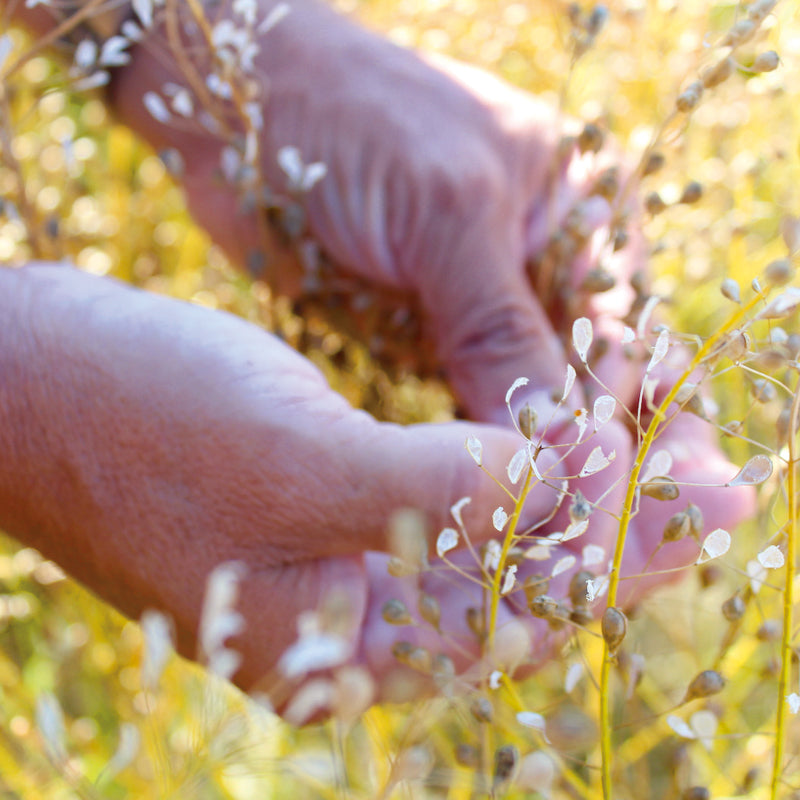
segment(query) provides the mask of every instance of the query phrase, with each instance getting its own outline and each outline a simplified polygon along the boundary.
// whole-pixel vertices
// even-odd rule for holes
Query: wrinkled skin
[[[220,560],[241,559],[250,567],[241,598],[248,632],[233,643],[245,656],[237,682],[254,687],[294,638],[296,613],[316,606],[331,587],[345,587],[352,614],[348,634],[362,662],[384,683],[395,662],[388,651],[396,638],[410,638],[452,653],[462,668],[470,660],[431,633],[391,628],[379,616],[384,600],[405,595],[413,608],[417,580],[440,598],[447,626],[464,633],[464,609],[479,602],[473,585],[434,572],[410,579],[388,579],[383,556],[390,514],[409,505],[426,512],[432,533],[449,524],[448,507],[462,495],[474,498],[463,516],[476,543],[492,534],[491,510],[508,501],[463,452],[467,432],[482,440],[487,468],[500,477],[522,440],[510,427],[504,392],[519,375],[532,379],[514,402],[528,398],[546,415],[550,388],[563,386],[567,359],[555,330],[569,330],[571,319],[550,319],[529,287],[523,264],[547,240],[547,179],[562,127],[541,103],[479,71],[446,61],[420,59],[312,4],[297,3],[257,58],[271,85],[264,130],[265,174],[278,187],[283,179],[273,160],[278,146],[296,144],[307,162],[323,161],[329,173],[307,196],[311,229],[322,245],[346,269],[381,286],[410,290],[419,297],[452,388],[474,422],[402,427],[378,423],[331,391],[315,368],[266,333],[221,313],[204,311],[56,267],[36,266],[0,278],[16,305],[11,367],[25,389],[10,406],[11,427],[39,432],[2,445],[19,456],[16,473],[0,482],[0,524],[54,557],[97,592],[132,616],[153,604],[174,614],[183,651],[192,654],[204,577]],[[216,177],[219,142],[158,124],[142,109],[141,96],[169,79],[161,60],[147,57],[146,47],[116,79],[113,98],[124,120],[159,146],[175,146],[186,156],[186,190],[192,210],[218,243],[240,262],[258,241],[255,225]],[[687,489],[674,504],[645,500],[629,534],[625,571],[640,568],[657,545],[666,519],[692,499],[705,513],[707,529],[732,526],[753,507],[748,490]],[[681,420],[658,444],[674,451],[676,480],[724,481],[734,474],[705,427],[692,419]],[[554,470],[556,475],[578,473],[591,447],[616,450],[616,460],[605,471],[574,484],[591,500],[628,470],[635,444],[626,426],[614,421]],[[617,337],[630,297],[623,279],[642,264],[642,244],[637,238],[608,264],[621,278],[619,289],[599,297],[585,309],[597,328]],[[556,217],[561,217],[587,189],[607,155],[576,159],[559,176]],[[642,370],[614,346],[596,369],[628,403],[635,399]],[[597,511],[586,536],[572,543],[577,553],[590,540],[612,550],[616,520]],[[533,644],[524,661],[541,661],[552,645],[546,627],[523,614]],[[692,562],[699,548],[691,540],[663,549],[654,567]],[[538,487],[524,512],[526,525],[548,515],[554,492]],[[565,413],[546,435],[549,443],[570,441],[576,430]],[[500,626],[516,616],[520,605],[513,597],[501,606]],[[616,513],[625,487],[620,483],[603,503]],[[599,229],[609,214],[601,202],[592,212]],[[575,267],[575,281],[592,260],[590,251]],[[570,406],[581,406],[580,387],[575,387]],[[548,529],[564,529],[564,511]],[[49,481],[42,478],[42,464],[53,464]]]

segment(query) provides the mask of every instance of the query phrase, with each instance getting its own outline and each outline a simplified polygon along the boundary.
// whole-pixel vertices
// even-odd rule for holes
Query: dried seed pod
[[[452,659],[445,654],[439,653],[434,658],[432,664],[432,674],[434,682],[439,689],[445,691],[451,690],[456,673],[455,665]]]
[[[489,698],[481,695],[475,695],[470,702],[470,711],[473,717],[479,722],[490,723],[494,717],[494,708]]]
[[[682,410],[693,414],[703,419],[707,419],[704,405],[701,397],[697,390],[697,385],[692,383],[686,383],[681,386],[676,395],[675,401],[682,407]]]
[[[649,153],[642,167],[642,176],[648,176],[661,170],[666,162],[666,159],[662,152],[654,151]]]
[[[795,271],[792,261],[788,258],[782,258],[770,262],[765,268],[764,273],[764,277],[767,283],[778,286],[784,285],[791,281]]]
[[[681,796],[681,800],[710,800],[711,795],[708,789],[702,786],[692,786],[684,790]]]
[[[725,685],[725,681],[721,674],[715,670],[704,670],[697,675],[688,686],[683,702],[688,702],[691,700],[712,696],[722,691]]]
[[[768,642],[778,641],[781,637],[782,631],[782,624],[779,620],[773,619],[768,619],[763,622],[756,632],[756,636],[759,641]]]
[[[702,82],[705,88],[714,88],[718,86],[728,79],[733,73],[736,67],[736,63],[732,57],[728,56],[717,63],[717,64],[705,71],[701,77]]]
[[[687,183],[682,192],[679,202],[685,204],[690,205],[699,201],[703,195],[703,186],[697,181],[692,181]]]
[[[742,794],[749,794],[754,788],[760,776],[760,770],[756,767],[750,767],[745,774],[742,781]]]
[[[760,351],[756,354],[753,360],[756,368],[762,371],[769,372],[773,372],[784,367],[786,364],[787,359],[784,353],[777,349],[768,349]]]
[[[397,599],[390,599],[382,606],[382,618],[388,623],[394,625],[411,625],[413,621],[405,604],[401,601]]]
[[[570,612],[569,617],[570,621],[577,625],[585,627],[591,623],[594,617],[590,609],[585,606],[575,606]]]
[[[551,630],[556,631],[562,630],[565,626],[570,617],[571,610],[561,603],[558,603],[555,610],[547,619],[548,625]]]
[[[518,416],[518,421],[520,432],[529,440],[534,436],[538,419],[537,413],[530,404],[526,402],[524,406],[520,410]]]
[[[626,636],[627,630],[627,619],[624,613],[616,607],[608,606],[603,614],[601,622],[601,629],[602,635],[610,653],[614,654]]]
[[[689,518],[690,524],[690,534],[696,541],[702,536],[704,529],[704,517],[700,508],[696,505],[692,503],[689,503],[686,508],[685,512]]]
[[[720,289],[723,296],[735,303],[740,303],[740,288],[738,282],[731,278],[726,278],[721,284]]]
[[[738,621],[743,617],[746,610],[745,604],[738,592],[725,601],[722,606],[722,611],[724,618],[730,622]]]
[[[461,766],[472,769],[477,769],[480,765],[480,751],[475,746],[464,743],[461,743],[456,746],[455,753],[455,761]]]
[[[699,577],[701,588],[707,589],[719,583],[723,576],[723,571],[719,566],[713,563],[709,563],[702,566],[699,572]]]
[[[752,71],[760,73],[769,72],[776,70],[780,63],[780,58],[777,52],[773,50],[769,50],[759,54],[755,59],[751,67]]]
[[[437,599],[431,595],[423,592],[419,594],[418,603],[418,610],[421,617],[438,631],[440,625],[441,613],[440,605]]]
[[[691,529],[691,522],[688,514],[684,511],[675,514],[668,519],[664,527],[662,534],[662,540],[665,542],[671,542],[678,541],[688,535]]]
[[[604,141],[604,134],[601,128],[595,123],[587,123],[579,135],[577,141],[578,147],[581,153],[585,153],[589,152],[596,153],[602,148]]]
[[[720,47],[735,47],[751,39],[757,28],[757,24],[753,20],[744,18],[736,22],[720,43]]]
[[[592,514],[592,505],[586,499],[580,489],[576,490],[568,510],[570,521],[573,523],[586,520]]]
[[[677,110],[683,113],[687,113],[693,111],[699,103],[703,93],[704,87],[703,83],[699,81],[695,81],[680,94],[676,101],[676,106]]]
[[[592,189],[591,194],[595,195],[599,195],[609,200],[613,200],[616,196],[620,189],[619,170],[617,167],[610,167],[603,171],[598,177]]]
[[[776,427],[778,442],[780,445],[787,443],[790,435],[790,430],[792,414],[790,406],[782,409],[776,421]],[[794,434],[796,435],[800,424],[800,420],[796,420],[794,428]]]
[[[587,34],[593,38],[599,34],[607,22],[609,17],[609,12],[606,6],[602,5],[595,5],[592,9],[585,22],[585,29]]]
[[[391,556],[387,565],[387,572],[394,577],[403,577],[419,573],[419,567],[404,560],[396,556]]]
[[[518,770],[520,757],[518,749],[513,745],[508,745],[498,748],[495,755],[493,778],[493,789],[496,791],[498,787],[504,786],[513,780]]]
[[[602,267],[595,267],[588,271],[580,285],[580,289],[588,293],[596,294],[605,292],[613,289],[616,284],[616,279],[611,273]]]
[[[549,584],[549,579],[538,573],[526,578],[523,584],[523,590],[525,594],[527,602],[530,605],[536,597],[546,594]]]
[[[432,658],[430,652],[426,648],[420,647],[414,647],[408,655],[404,662],[411,668],[423,673],[428,674],[432,672]]]
[[[661,501],[670,501],[679,498],[680,491],[678,486],[674,479],[668,476],[660,476],[651,479],[645,483],[641,484],[641,494]]]
[[[658,192],[653,191],[653,192],[648,193],[644,199],[644,206],[648,213],[655,216],[663,212],[667,207],[667,205]]]
[[[507,566],[516,566],[518,567],[526,561],[525,550],[518,546],[512,546],[507,553],[506,562]]]
[[[486,632],[485,627],[485,618],[482,610],[476,607],[468,607],[466,611],[466,620],[469,628],[479,641],[482,641],[485,637]]]
[[[397,641],[392,646],[392,654],[396,660],[402,663],[407,663],[407,660],[414,648],[413,644],[407,641]]]
[[[757,0],[748,7],[747,16],[757,24],[760,24],[774,8],[777,4],[777,0]]]
[[[744,428],[743,422],[738,420],[732,420],[723,425],[722,428],[723,435],[728,436],[737,436],[742,435]]]
[[[754,399],[760,403],[765,404],[775,399],[777,395],[777,390],[772,382],[761,378],[753,380],[751,387],[751,393]]]
[[[547,619],[551,618],[556,615],[559,609],[559,604],[554,598],[548,595],[538,595],[529,602],[529,608],[532,614],[537,617]]]
[[[563,136],[559,141],[556,153],[556,157],[559,161],[563,161],[571,156],[577,144],[577,137],[573,136]]]
[[[574,607],[578,607],[585,606],[587,602],[587,584],[589,580],[594,580],[595,576],[592,572],[585,570],[580,570],[571,577],[568,593],[570,601]]]
[[[625,247],[629,240],[629,236],[626,230],[622,228],[617,228],[613,234],[613,251],[617,252]]]

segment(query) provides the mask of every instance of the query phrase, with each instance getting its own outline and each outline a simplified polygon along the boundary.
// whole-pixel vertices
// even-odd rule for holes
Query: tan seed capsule
[[[785,407],[780,413],[776,422],[776,428],[779,444],[784,444],[788,442],[792,416],[791,407]],[[794,434],[796,435],[800,426],[800,419],[795,421]]]
[[[757,24],[752,20],[748,19],[741,19],[734,25],[721,41],[720,46],[725,47],[735,47],[751,39],[757,28]]]
[[[689,205],[696,203],[703,197],[703,185],[696,181],[690,181],[684,188],[679,201],[681,203]]]
[[[784,285],[791,281],[795,271],[791,260],[787,258],[783,258],[775,260],[768,264],[764,271],[764,276],[767,283],[778,286]]]
[[[773,383],[764,379],[757,379],[752,382],[751,389],[751,393],[753,397],[757,402],[765,404],[775,399],[777,395],[777,391]]]
[[[650,153],[647,157],[642,167],[642,172],[643,176],[648,176],[661,170],[666,162],[665,156],[660,152],[656,151]]]
[[[392,556],[389,560],[387,567],[387,572],[394,577],[403,577],[415,574],[419,572],[419,568],[416,566],[396,556]]]
[[[592,506],[586,499],[580,489],[576,490],[568,510],[570,521],[573,523],[586,520],[592,514]]]
[[[601,629],[602,635],[610,653],[614,654],[626,636],[627,630],[627,619],[624,613],[617,608],[610,606],[606,608],[602,617],[601,624]]]
[[[461,766],[472,769],[475,769],[480,766],[480,751],[474,746],[465,743],[461,743],[456,746],[455,755],[456,762]]]
[[[534,436],[538,419],[536,412],[528,402],[519,410],[518,418],[519,428],[522,434],[529,440]]]
[[[690,518],[686,512],[678,512],[668,519],[664,527],[662,534],[662,540],[665,542],[671,542],[678,541],[686,536],[690,532],[691,528]]]
[[[644,206],[648,213],[655,216],[666,210],[667,206],[663,199],[661,197],[659,193],[654,191],[649,193],[644,200]]]
[[[681,796],[681,800],[710,800],[711,795],[708,789],[702,786],[692,786],[684,790]]]
[[[557,147],[556,156],[559,161],[563,161],[571,156],[577,144],[577,137],[573,136],[565,136],[560,139]]]
[[[728,278],[721,283],[720,289],[723,296],[735,303],[740,303],[740,288],[738,283],[734,279]]]
[[[595,5],[592,9],[586,20],[585,29],[588,35],[595,38],[602,30],[609,18],[609,12],[606,6],[602,5]]]
[[[616,284],[616,279],[612,274],[602,267],[596,267],[589,270],[586,274],[580,286],[580,290],[593,294],[602,293],[613,289]]]
[[[761,23],[775,7],[778,0],[757,0],[748,7],[748,18],[755,22],[757,24]]]
[[[396,660],[402,663],[406,663],[411,653],[414,649],[414,645],[407,641],[397,641],[392,646],[392,654]]]
[[[596,153],[602,148],[604,140],[604,134],[601,128],[595,123],[587,123],[579,135],[577,141],[578,147],[581,153],[591,152]]]
[[[431,625],[438,630],[441,617],[441,612],[440,605],[437,599],[431,595],[423,592],[419,595],[418,604],[418,610],[422,618]]]
[[[554,598],[547,595],[540,595],[533,598],[529,603],[529,609],[534,616],[541,618],[550,618],[557,614],[559,608],[559,604]]]
[[[613,236],[613,251],[616,252],[623,249],[627,244],[629,240],[629,236],[625,229],[620,228],[615,230]]]
[[[619,169],[616,167],[610,167],[603,171],[598,177],[592,189],[591,194],[598,195],[610,200],[614,199],[618,192],[620,187],[619,176]]]
[[[701,588],[707,589],[719,583],[723,576],[723,571],[718,565],[711,563],[702,566],[699,573],[699,577]]]
[[[777,69],[780,63],[780,58],[777,52],[772,50],[761,53],[757,56],[752,65],[752,70],[755,72],[763,73],[773,71]]]
[[[473,717],[479,722],[489,723],[493,720],[494,714],[494,709],[490,700],[484,696],[475,696],[470,703],[470,711]]]
[[[730,437],[743,435],[744,427],[743,422],[738,420],[732,420],[723,425],[722,428],[723,435]]]
[[[580,570],[571,577],[568,594],[570,601],[574,607],[586,606],[587,601],[587,584],[589,580],[594,580],[595,576],[593,573],[586,570]]]
[[[420,647],[416,647],[409,653],[405,662],[408,666],[422,673],[429,674],[432,670],[432,658],[430,653],[427,649]]]
[[[689,503],[685,511],[690,521],[690,534],[696,541],[702,536],[704,529],[704,517],[700,508],[696,505],[692,503]]]
[[[703,93],[704,89],[703,83],[699,81],[695,81],[677,97],[676,106],[677,110],[683,113],[687,113],[693,111],[699,103]]]
[[[570,612],[569,617],[570,621],[577,625],[586,627],[591,623],[594,617],[590,609],[585,606],[575,606]]]
[[[712,696],[722,691],[725,685],[725,681],[721,674],[715,670],[704,670],[693,679],[688,688],[683,702],[687,702],[691,700]]]
[[[407,625],[412,624],[412,619],[405,604],[401,601],[397,599],[391,599],[386,602],[382,608],[382,618],[388,623],[394,625]]]
[[[520,758],[518,749],[513,745],[506,745],[498,749],[495,754],[495,758],[493,778],[493,788],[495,789],[512,781],[518,771]]]
[[[730,622],[735,622],[741,619],[744,615],[746,608],[744,601],[739,594],[735,594],[724,602],[722,606],[722,611],[724,618]]]
[[[764,642],[773,642],[778,640],[781,638],[782,630],[782,625],[780,621],[775,619],[770,619],[764,621],[758,629],[756,633],[757,639]]]
[[[476,607],[468,607],[466,611],[466,620],[469,628],[479,641],[483,640],[485,636],[485,624],[484,615],[480,609]]]
[[[527,577],[523,584],[523,588],[526,598],[527,603],[530,605],[537,596],[545,595],[548,589],[549,580],[540,574],[536,574]]]
[[[660,501],[669,501],[677,499],[680,493],[679,488],[674,479],[668,476],[660,476],[652,479],[641,485],[641,491],[642,495],[656,499]]]
[[[718,86],[728,79],[733,73],[736,67],[735,61],[729,56],[704,72],[701,78],[705,88],[713,88]]]

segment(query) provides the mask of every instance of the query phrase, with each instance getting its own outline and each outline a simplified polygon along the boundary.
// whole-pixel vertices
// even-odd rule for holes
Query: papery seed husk
[[[470,703],[470,711],[472,715],[477,721],[489,723],[494,719],[494,709],[492,703],[487,697],[481,696],[475,696]]]
[[[778,0],[756,0],[747,9],[748,18],[757,23],[761,23],[776,5]]]
[[[771,348],[766,350],[762,350],[755,355],[753,359],[753,366],[757,369],[763,372],[774,372],[786,366],[787,360],[787,356],[780,350]]]
[[[529,608],[532,614],[537,617],[546,619],[551,617],[556,614],[559,608],[558,602],[552,597],[548,595],[538,595],[529,601]]]
[[[733,73],[736,67],[735,61],[730,56],[723,59],[715,65],[707,70],[702,76],[702,81],[705,88],[714,88],[726,81]]]
[[[725,680],[720,673],[715,670],[704,670],[697,675],[689,685],[683,702],[687,702],[691,700],[712,696],[722,691],[725,685]]]
[[[474,607],[468,607],[466,611],[466,620],[469,628],[479,641],[482,641],[485,636],[485,626],[484,615],[481,609]]]
[[[513,745],[506,745],[498,749],[495,754],[495,758],[493,780],[493,785],[495,789],[499,786],[511,781],[515,775],[519,765],[519,750]]]
[[[441,609],[438,600],[433,596],[424,592],[419,594],[418,603],[418,610],[422,618],[438,630],[441,617]]]
[[[791,407],[785,407],[779,414],[776,423],[776,427],[778,443],[782,445],[787,443],[789,438],[792,415]],[[800,426],[800,419],[795,421],[794,432],[796,435]]]
[[[407,608],[403,602],[397,599],[391,599],[386,601],[382,608],[382,618],[388,623],[394,625],[408,625],[412,623],[412,619]]]
[[[601,128],[595,123],[587,123],[579,135],[577,141],[578,148],[582,153],[591,152],[596,153],[602,148],[604,140],[604,134]]]
[[[703,186],[697,181],[690,181],[684,188],[679,200],[680,203],[690,205],[699,201],[703,195]]]
[[[709,790],[703,786],[693,786],[684,790],[681,796],[681,800],[710,800],[711,795]]]
[[[744,615],[746,608],[745,603],[738,593],[732,596],[725,601],[722,606],[722,613],[726,620],[733,622],[740,620]]]
[[[723,435],[728,436],[738,436],[742,434],[744,430],[744,425],[742,421],[736,420],[732,420],[722,426]]]
[[[662,501],[670,501],[679,498],[680,491],[678,486],[674,479],[668,476],[660,476],[652,479],[641,485],[641,493],[645,496]]]
[[[607,645],[610,653],[614,654],[625,637],[627,632],[627,619],[624,613],[619,609],[612,606],[608,606],[603,614],[601,622],[601,630],[603,638]]]
[[[696,505],[692,503],[689,503],[685,510],[690,522],[690,534],[694,539],[698,540],[704,532],[704,516],[701,509]]]
[[[662,534],[662,540],[665,542],[671,542],[678,541],[688,535],[691,529],[691,522],[688,514],[684,511],[675,514],[669,518],[665,524]]]
[[[528,402],[519,410],[518,418],[519,428],[522,434],[529,440],[534,436],[537,424],[537,413]]]
[[[587,582],[597,577],[591,572],[586,570],[580,570],[571,577],[568,594],[573,607],[585,606],[587,602]]]
[[[456,673],[455,665],[452,659],[445,654],[439,653],[434,657],[432,665],[432,673],[435,685],[442,691],[447,692],[452,691],[452,686]]]

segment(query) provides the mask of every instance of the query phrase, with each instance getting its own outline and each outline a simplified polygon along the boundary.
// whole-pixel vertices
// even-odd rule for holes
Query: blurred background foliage
[[[403,782],[391,797],[471,798],[470,773],[454,763],[453,747],[472,736],[464,720],[445,719],[443,705],[433,702],[414,709],[373,709],[352,731],[335,724],[311,730],[293,731],[190,664],[173,659],[157,694],[143,692],[139,676],[142,644],[140,629],[98,602],[36,553],[5,539],[0,556],[0,797],[196,797],[200,798],[377,797],[388,778],[392,754],[425,736],[437,754],[437,766],[425,785]],[[37,218],[41,253],[73,259],[82,269],[243,317],[275,331],[318,363],[338,390],[379,417],[404,422],[452,418],[453,404],[442,386],[408,376],[392,382],[358,345],[319,324],[308,325],[266,287],[236,271],[191,220],[164,163],[115,120],[98,95],[75,95],[59,88],[58,55],[32,58],[7,100],[2,148],[19,162],[34,209],[14,211],[20,197],[15,172],[0,168],[0,261],[22,262],[31,255],[29,218]],[[705,99],[687,127],[674,126],[665,138],[666,167],[644,181],[644,191],[658,190],[670,205],[690,180],[701,181],[705,194],[698,205],[674,205],[647,223],[656,291],[668,298],[675,329],[703,335],[720,322],[728,308],[717,287],[728,276],[747,286],[765,263],[783,254],[778,232],[783,215],[800,212],[800,21],[794,1],[785,0],[767,20],[756,42],[740,50],[740,72]],[[670,111],[681,88],[708,62],[710,48],[743,11],[737,1],[611,0],[609,26],[570,74],[568,5],[557,0],[341,0],[337,5],[403,45],[441,52],[488,68],[586,120],[602,120],[629,152],[640,153]],[[684,748],[661,722],[631,731],[618,756],[629,767],[620,797],[677,797],[685,782],[709,784],[714,796],[763,796],[764,781],[746,777],[764,761],[772,746],[767,731],[775,705],[774,644],[756,635],[756,627],[772,613],[765,599],[749,635],[739,639],[726,668],[735,678],[727,695],[726,724],[738,735],[707,750],[693,743],[691,768]],[[712,660],[723,628],[718,607],[741,578],[721,579],[710,570],[650,599],[639,611],[650,620],[638,647],[660,666],[648,674],[637,696],[642,716],[676,701],[674,675],[691,675]],[[524,687],[530,708],[548,708],[549,733],[567,761],[584,758],[596,741],[590,688],[568,696],[563,689],[563,664],[552,664]],[[35,723],[36,699],[54,691],[64,709],[68,760],[55,766]],[[116,775],[105,768],[130,724],[139,731],[143,745],[129,766]],[[724,417],[742,418],[753,403],[740,381],[732,391],[718,384]],[[777,49],[784,63],[777,71],[759,76],[747,71],[748,59],[765,49]],[[775,407],[753,418],[755,438],[774,446]],[[800,730],[788,738],[796,757]]]

